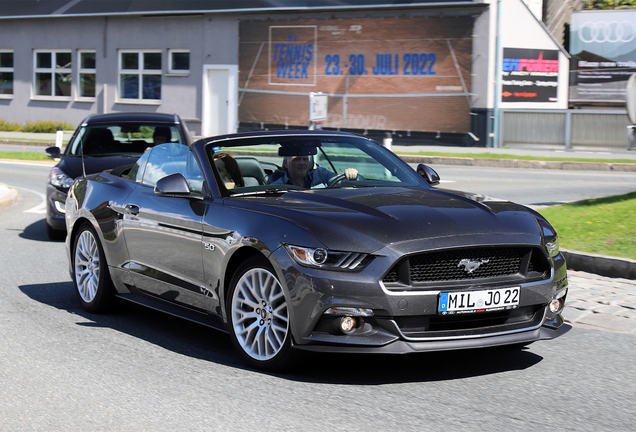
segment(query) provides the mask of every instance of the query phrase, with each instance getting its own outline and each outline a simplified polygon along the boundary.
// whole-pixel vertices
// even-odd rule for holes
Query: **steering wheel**
[[[329,188],[335,187],[336,185],[340,183],[344,180],[346,179],[346,175],[344,173],[342,174],[337,175],[329,180],[326,187]],[[352,181],[357,181],[360,177],[358,174],[355,179]]]

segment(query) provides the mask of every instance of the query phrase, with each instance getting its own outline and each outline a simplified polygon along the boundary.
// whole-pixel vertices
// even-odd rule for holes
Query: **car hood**
[[[328,248],[344,250],[373,251],[390,244],[421,239],[430,239],[453,236],[506,234],[540,236],[539,226],[535,218],[525,207],[508,201],[496,200],[478,195],[441,189],[424,190],[413,188],[354,188],[331,190],[317,190],[298,192],[288,192],[278,197],[245,197],[236,199],[237,204],[265,206],[261,211],[284,218],[305,229]]]
[[[62,155],[62,161],[56,166],[70,177],[73,178],[79,177],[83,173],[82,162],[82,158],[86,175],[90,174],[97,173],[123,165],[133,165],[142,154],[133,154],[131,155],[124,155],[100,157],[83,156],[85,157]]]

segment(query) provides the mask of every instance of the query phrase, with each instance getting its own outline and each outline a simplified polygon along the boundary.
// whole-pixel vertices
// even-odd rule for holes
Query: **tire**
[[[47,223],[46,225],[47,235],[49,239],[55,241],[64,240],[66,236],[66,231],[64,230],[59,230],[54,228],[50,225]]]
[[[255,257],[247,260],[238,268],[231,281],[227,303],[229,331],[233,345],[247,363],[255,368],[268,371],[279,371],[292,365],[297,355],[295,351],[291,346],[291,331],[288,307],[283,288],[270,265],[265,259]]]
[[[89,223],[83,223],[73,241],[72,258],[72,274],[77,296],[84,309],[92,313],[102,313],[110,310],[114,304],[115,296],[115,290],[109,272],[102,246],[96,233]]]

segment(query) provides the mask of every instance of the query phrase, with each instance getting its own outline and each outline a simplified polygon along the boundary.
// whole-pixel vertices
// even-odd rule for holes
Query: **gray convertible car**
[[[118,297],[228,332],[237,351],[253,367],[272,371],[291,365],[301,350],[350,353],[403,353],[499,346],[521,347],[535,341],[556,338],[570,329],[561,316],[568,288],[565,261],[559,250],[557,233],[543,217],[531,209],[510,202],[439,188],[439,177],[432,168],[421,164],[416,171],[394,154],[367,138],[347,133],[320,131],[278,131],[227,135],[200,140],[188,146],[175,143],[160,144],[147,150],[132,167],[123,167],[76,179],[66,199],[67,247],[71,273],[80,303],[89,312],[107,312]]]

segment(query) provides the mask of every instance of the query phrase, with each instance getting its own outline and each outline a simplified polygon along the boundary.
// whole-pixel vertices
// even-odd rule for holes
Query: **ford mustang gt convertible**
[[[510,202],[439,188],[439,175],[423,163],[414,169],[390,151],[365,137],[339,132],[317,131],[273,131],[227,135],[199,140],[191,144],[167,143],[149,148],[133,165],[75,179],[66,200],[67,248],[71,274],[80,303],[88,312],[107,312],[120,298],[228,332],[236,350],[252,367],[275,371],[291,365],[303,351],[353,353],[406,353],[509,345],[516,347],[562,335],[570,329],[561,316],[568,289],[565,260],[559,250],[557,233],[538,212]]]

